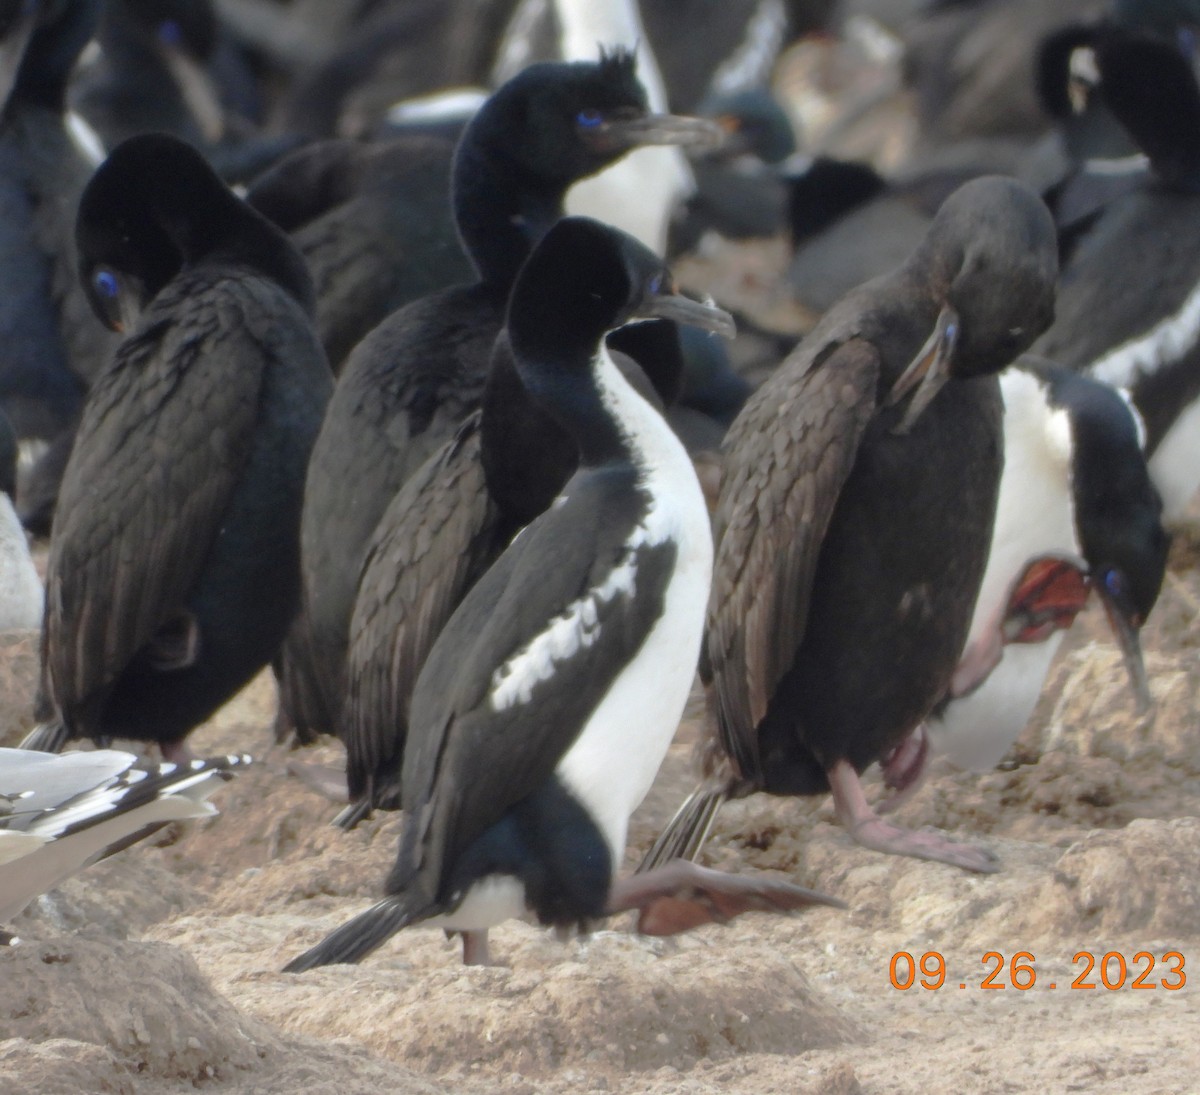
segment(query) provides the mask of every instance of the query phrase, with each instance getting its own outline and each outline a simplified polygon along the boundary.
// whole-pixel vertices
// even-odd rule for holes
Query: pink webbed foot
[[[908,830],[882,820],[867,802],[859,777],[851,765],[844,760],[836,762],[828,773],[838,819],[857,843],[877,851],[946,863],[979,873],[995,873],[1001,868],[998,858],[988,849],[954,842],[937,832]]]
[[[689,861],[676,859],[658,868],[614,882],[606,911],[611,915],[633,909],[639,910],[637,929],[642,934],[660,936],[673,935],[710,923],[726,923],[744,912],[786,913],[814,905],[845,908],[844,903],[827,895],[773,879],[731,874],[703,867]]]

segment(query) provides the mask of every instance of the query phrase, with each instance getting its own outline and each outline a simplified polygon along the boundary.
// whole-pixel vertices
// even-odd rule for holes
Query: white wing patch
[[[21,802],[26,809],[0,818],[0,922],[8,922],[36,898],[141,830],[169,821],[211,816],[217,810],[205,799],[224,783],[229,769],[251,761],[244,755],[224,758],[224,764],[197,759],[184,766],[168,763],[143,767],[134,755],[114,750],[52,755],[5,749],[0,751],[0,772],[13,789],[3,792],[8,803]],[[138,785],[153,779],[158,781],[151,796]],[[145,801],[125,801],[140,790]]]
[[[636,564],[632,554],[615,568],[601,585],[570,604],[548,627],[494,672],[490,697],[493,710],[502,711],[516,705],[528,703],[536,685],[552,677],[556,665],[571,658],[577,651],[592,646],[599,636],[599,607],[610,603],[618,596],[633,596],[636,585]],[[632,540],[627,546],[633,548],[637,543]]]
[[[642,547],[658,545],[672,538],[680,542],[681,553],[688,554],[694,541],[702,540],[702,550],[711,553],[711,535],[708,531],[707,514],[690,459],[660,414],[635,392],[619,372],[603,344],[592,366],[603,402],[629,444],[641,484],[650,499],[649,510],[624,543],[625,556],[601,584],[574,601],[541,632],[493,673],[490,700],[495,712],[530,702],[534,687],[553,676],[555,666],[595,643],[601,633],[598,610],[619,596],[632,597],[636,588],[637,550]],[[690,508],[700,515],[696,519],[700,532],[686,533],[678,514]]]

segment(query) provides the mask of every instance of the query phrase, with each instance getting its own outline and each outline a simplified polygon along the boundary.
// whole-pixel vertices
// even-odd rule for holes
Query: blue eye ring
[[[101,270],[93,275],[93,284],[100,295],[109,299],[115,299],[119,295],[120,287],[117,277],[111,272],[107,270]]]
[[[657,274],[650,280],[648,288],[651,294],[660,294],[663,290],[664,282],[664,278],[662,274]]]
[[[603,123],[604,119],[602,112],[594,108],[587,108],[579,112],[576,117],[576,121],[579,126],[586,128],[593,128],[597,127]]]
[[[1125,590],[1125,582],[1123,574],[1118,570],[1111,568],[1103,572],[1102,579],[1105,589],[1111,596],[1120,596],[1124,594]]]

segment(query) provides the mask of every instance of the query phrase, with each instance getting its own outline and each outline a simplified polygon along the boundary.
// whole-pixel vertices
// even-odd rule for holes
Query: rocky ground
[[[1200,1016],[1194,987],[1167,989],[1200,966],[1200,762],[1194,674],[1200,571],[1185,537],[1144,642],[1157,709],[1152,719],[1135,718],[1118,659],[1099,614],[1081,621],[1032,723],[1002,768],[981,776],[939,769],[901,815],[906,824],[932,824],[995,849],[1003,872],[989,877],[860,850],[833,824],[828,803],[751,799],[725,808],[709,850],[710,861],[736,870],[773,870],[844,899],[849,911],[819,910],[783,920],[756,915],[669,941],[638,938],[620,922],[586,940],[563,943],[531,925],[512,923],[493,932],[494,968],[463,968],[455,945],[430,928],[407,930],[362,965],[283,975],[280,966],[376,896],[396,848],[397,820],[378,817],[347,835],[328,826],[331,807],[286,772],[290,755],[270,744],[273,685],[260,678],[194,737],[201,751],[251,750],[262,761],[217,794],[221,815],[99,863],[34,907],[14,926],[27,942],[0,957],[0,1090],[31,1095],[205,1091],[224,1093],[492,1092],[532,1095],[572,1092],[675,1093],[1016,1091],[1175,1092],[1194,1089]],[[690,756],[699,725],[698,696],[654,789],[634,821],[629,858],[634,863],[692,782]],[[8,733],[24,724],[33,642],[9,638],[1,647]],[[1081,953],[1121,955],[1128,970],[1121,988],[1106,988]],[[1032,988],[1015,989],[1012,962],[1023,951],[1036,974]],[[908,966],[903,951],[926,965],[907,990]],[[1116,957],[1104,964],[1109,984],[1120,983]],[[337,760],[329,745],[309,756]]]

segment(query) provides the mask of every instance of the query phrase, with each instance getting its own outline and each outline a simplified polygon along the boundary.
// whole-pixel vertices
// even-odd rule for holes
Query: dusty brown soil
[[[194,737],[200,750],[252,750],[262,761],[218,793],[221,816],[97,864],[27,912],[15,926],[27,943],[0,956],[0,1091],[36,1095],[202,1091],[233,1093],[499,1092],[526,1095],[574,1092],[668,1093],[1046,1091],[1155,1093],[1196,1090],[1200,1020],[1194,985],[1170,992],[1179,951],[1186,975],[1200,971],[1200,766],[1194,665],[1200,630],[1195,546],[1185,539],[1145,642],[1157,711],[1152,721],[1134,717],[1117,656],[1098,617],[1086,619],[1059,663],[1039,712],[1002,768],[978,777],[942,766],[901,815],[908,825],[932,824],[986,844],[1002,856],[1003,872],[989,877],[859,850],[832,822],[828,803],[751,799],[725,808],[707,858],[733,870],[774,870],[845,899],[850,911],[819,910],[787,920],[755,916],[670,941],[640,939],[619,922],[588,939],[563,943],[530,924],[512,923],[493,932],[494,968],[462,968],[457,946],[432,929],[407,930],[359,967],[332,967],[297,976],[278,972],[285,962],[376,896],[395,849],[398,821],[380,817],[345,835],[326,824],[333,808],[285,772],[289,755],[269,743],[274,688],[260,678]],[[652,794],[634,820],[629,860],[634,862],[691,784],[690,754],[700,723],[695,702]],[[938,989],[892,987],[888,968],[896,953],[943,956],[946,983]],[[1129,971],[1122,988],[1070,987],[1085,970],[1083,953],[1122,955]],[[1025,992],[1012,987],[1011,960],[1030,951],[1037,981]],[[15,642],[5,652],[7,680],[28,680],[27,646]],[[990,969],[1002,962],[996,990],[980,987]],[[1129,984],[1150,962],[1154,963],[1142,991]],[[337,746],[308,755],[336,762]],[[1114,957],[1104,971],[1114,984],[1120,972]]]

